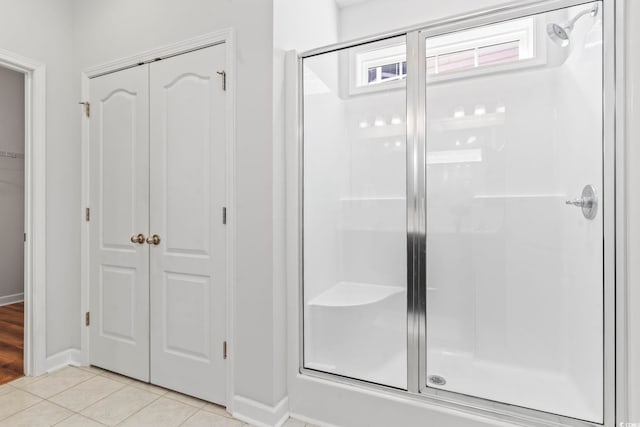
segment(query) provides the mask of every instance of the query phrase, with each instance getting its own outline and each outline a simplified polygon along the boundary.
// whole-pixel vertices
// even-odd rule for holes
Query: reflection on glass
[[[304,367],[400,388],[406,388],[407,373],[406,264],[406,125],[406,89],[383,90],[385,85],[406,75],[406,58],[405,37],[353,48],[304,59],[304,225]],[[352,94],[363,82],[371,86],[366,93]],[[321,92],[313,89],[320,86],[328,89]],[[363,70],[363,75],[351,75],[359,70]]]
[[[449,74],[500,64],[515,63],[520,61],[529,60],[534,57],[536,31],[534,18],[529,17],[447,34],[427,39],[427,46],[426,55],[428,75]]]
[[[572,50],[558,46],[548,38],[545,29],[550,22],[565,22],[591,5],[582,5],[521,20],[532,24],[534,32],[521,31],[519,41],[494,42],[506,32],[493,32],[498,27],[477,28],[427,40],[426,146],[427,152],[427,252],[426,382],[430,387],[595,422],[603,420],[603,245],[602,213],[592,220],[585,218],[580,210],[565,204],[565,200],[579,197],[583,187],[591,183],[602,195],[602,47],[590,42],[601,38],[598,16],[586,16],[577,22],[570,35]],[[469,43],[477,39],[476,48],[449,54],[448,70],[468,70],[464,77],[444,85],[434,77],[443,70],[442,55],[429,55],[438,46],[450,46],[453,39]],[[496,74],[488,65],[511,63]],[[471,52],[475,52],[477,67],[470,70]],[[515,23],[500,23],[505,31]],[[520,61],[524,54],[534,62]]]
[[[514,62],[519,59],[519,41],[511,41],[509,42],[486,46],[479,47],[477,51],[478,66],[497,64],[503,63]]]
[[[475,50],[465,50],[444,54],[437,57],[438,73],[445,73],[455,71],[461,71],[466,69],[475,68]]]

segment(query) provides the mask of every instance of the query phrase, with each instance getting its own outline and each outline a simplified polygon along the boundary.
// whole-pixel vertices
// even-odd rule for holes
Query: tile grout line
[[[171,390],[164,395],[164,396],[174,401],[194,407],[199,410],[202,410],[207,404],[211,404],[213,402],[209,402],[189,395],[184,394]],[[199,400],[204,403],[199,407],[185,401],[182,401],[175,397],[176,396],[172,397],[171,393],[176,393],[182,396]]]
[[[59,421],[52,425],[54,425],[54,426],[59,424],[72,417],[79,414],[79,413],[74,410],[67,408],[64,407],[58,404],[47,399],[43,400],[44,401],[45,401],[61,408],[70,412],[71,413],[69,416],[65,417]]]
[[[156,397],[156,398],[149,402],[145,405],[136,411],[131,414],[121,421],[116,424],[115,426],[119,426],[123,424],[123,423],[137,414],[158,400],[163,396],[159,395],[154,394],[156,393],[151,393],[157,396]]]
[[[136,387],[131,383],[119,383],[124,385],[122,387],[110,394],[83,409],[83,411],[105,399],[113,394],[117,393],[117,392],[122,390],[129,386],[138,390],[147,391]],[[152,392],[148,391],[147,392],[152,394],[156,397],[141,408],[128,416],[124,419],[117,423],[116,426],[121,424],[129,418],[134,415],[138,412],[157,400],[163,396]],[[90,416],[86,416],[79,412],[78,413],[79,415],[84,416],[105,426],[105,424],[97,420]],[[102,377],[108,379],[108,377]],[[117,380],[112,380],[117,382]]]
[[[38,396],[37,394],[31,392],[34,396],[41,398],[40,399],[49,401],[53,398],[75,387],[85,383],[91,379],[95,377],[95,375],[92,377],[90,377],[75,384],[62,390],[57,393],[47,397]],[[22,390],[28,393],[30,392],[26,390]],[[57,404],[55,402],[51,401],[51,403]],[[71,409],[67,408],[64,409],[69,409],[71,412]],[[36,382],[38,381],[33,381]]]
[[[196,409],[196,411],[180,423],[177,427],[183,426],[188,420],[192,418],[197,414],[199,413],[201,409]]]
[[[39,400],[31,405],[26,406],[20,410],[0,419],[0,421],[4,421],[6,419],[35,406],[38,404],[49,400],[48,398],[40,396],[27,390],[11,385],[11,383],[7,383],[13,390],[8,393],[1,395],[4,396],[13,393],[17,391],[20,391],[34,397]],[[48,372],[40,378],[26,385],[34,384],[44,379],[45,377],[48,378],[50,374]],[[72,386],[62,391],[67,390],[76,386]],[[85,381],[81,381],[79,384],[83,383]],[[63,392],[61,392],[54,395],[55,396]],[[87,381],[90,379],[88,377]],[[56,404],[52,402],[50,403]]]
[[[183,426],[195,416],[201,412],[208,413],[229,420],[237,421],[241,427],[251,427],[251,425],[238,420],[228,413],[224,407],[208,401],[167,389],[163,387],[141,381],[104,370],[100,372],[76,366],[69,366],[43,375],[39,378],[28,382],[23,387],[29,387],[53,376],[53,384],[55,389],[56,380],[64,380],[70,378],[63,375],[56,376],[56,373],[68,368],[70,372],[79,371],[86,373],[88,377],[63,389],[48,397],[42,397],[32,392],[10,384],[6,384],[10,391],[6,395],[18,391],[35,398],[36,402],[25,407],[20,410],[0,419],[2,421],[27,411],[39,404],[46,402],[68,413],[52,425],[57,425],[63,423],[76,415],[85,419],[90,420],[101,426],[109,426],[103,422],[88,415],[84,415],[82,412],[118,393],[129,387],[136,390],[149,393],[153,398],[141,407],[115,424],[117,427],[122,425],[164,397],[171,401],[189,408],[194,411],[176,426]],[[68,408],[51,400],[72,389],[96,378],[98,377],[118,383],[119,387],[92,403],[78,410]],[[220,407],[225,413],[204,409],[209,405]],[[153,386],[163,394],[160,394],[145,388],[145,386]],[[180,400],[182,396],[195,399],[193,403],[187,400]],[[118,378],[102,374],[113,374],[123,378]],[[311,427],[305,423],[303,427]]]
[[[3,421],[9,418],[14,415],[32,407],[40,403],[46,399],[41,398],[38,396],[33,395],[23,390],[19,390],[36,397],[40,399],[40,400],[20,410],[0,419],[0,421]]]
[[[94,378],[99,375],[84,370],[80,371],[91,374],[91,376],[62,390],[55,394],[46,398],[24,389],[20,387],[14,386],[7,382],[8,386],[14,390],[11,392],[20,391],[39,399],[37,402],[7,416],[0,419],[1,422],[13,416],[23,412],[45,401],[59,407],[71,412],[71,415],[62,419],[58,424],[74,415],[79,413],[69,408],[66,408],[50,400],[52,398]],[[61,372],[64,368],[57,370],[52,373],[47,372],[40,378],[36,379],[25,386],[30,386],[50,377],[56,372]],[[66,368],[76,369],[80,369],[73,366],[67,366]]]
[[[70,412],[72,413],[68,416],[53,424],[53,426],[57,425],[72,417],[76,415],[77,414],[73,411]]]
[[[129,386],[138,390],[147,392],[155,396],[155,398],[116,424],[117,427],[162,397],[166,397],[174,401],[181,403],[186,404],[168,396],[169,390],[163,388],[159,386],[158,387],[166,391],[162,394],[155,393],[149,390],[136,386],[136,384],[148,385],[156,386],[148,382],[146,383],[106,370],[102,370],[104,371],[95,375],[118,382],[124,386],[110,394],[83,409],[83,411],[103,400],[115,393],[122,390],[128,386]],[[101,374],[104,373],[108,373],[122,376],[125,379],[132,380],[125,383]],[[87,415],[86,417],[101,424],[99,421]],[[78,412],[79,415],[86,416],[79,412]],[[193,405],[187,405],[193,407]]]
[[[67,388],[66,388],[59,392],[55,394],[45,398],[46,397],[40,397],[45,400],[50,400],[50,399],[59,395],[73,388],[90,380],[94,378],[95,376],[94,374],[93,376],[79,382]],[[82,371],[85,372],[87,371]]]
[[[10,385],[10,383],[6,383],[14,390],[6,394],[12,393],[16,391],[20,391],[27,394],[39,399],[38,401],[20,410],[0,419],[1,422],[11,417],[27,410],[45,401],[49,402],[57,406],[61,406],[49,401],[49,398],[45,398],[38,395],[22,388]],[[42,377],[26,385],[34,384],[46,378],[50,377],[49,373],[44,374]],[[75,386],[74,385],[50,397],[53,397]],[[77,385],[89,380],[93,377],[86,380],[76,384]],[[63,409],[69,410],[68,407]],[[74,411],[70,410],[73,414]],[[61,370],[65,368],[59,369]]]
[[[111,392],[105,396],[83,408],[79,412],[69,408],[64,408],[82,416],[81,412],[90,407],[123,389],[128,385],[114,380],[110,380],[118,383],[122,386]],[[55,404],[57,403],[50,400],[50,399],[64,392],[59,393],[53,396],[45,400],[52,402],[51,403]],[[95,376],[87,380],[88,381],[94,378],[100,376],[95,374]],[[105,377],[101,378],[110,379]],[[79,383],[79,385],[83,383]],[[64,391],[70,390],[68,389]],[[60,406],[62,405],[57,405]],[[89,418],[91,417],[86,417]],[[96,421],[98,420],[93,420]]]
[[[73,416],[76,412],[68,408],[63,407],[57,404],[56,403],[32,394],[23,390],[20,390],[28,394],[30,394],[40,399],[39,401],[12,414],[7,417],[1,419],[0,421],[4,421],[9,418],[15,416],[28,410],[36,406],[45,402],[49,403],[71,413],[69,416],[65,417],[56,424],[57,424]]]
[[[72,411],[71,410],[72,414],[70,416],[65,418],[54,424],[54,426],[56,426],[69,419],[77,415],[81,417],[86,418],[102,426],[109,427],[106,425],[105,424],[93,419],[94,418],[87,417],[78,412]]]

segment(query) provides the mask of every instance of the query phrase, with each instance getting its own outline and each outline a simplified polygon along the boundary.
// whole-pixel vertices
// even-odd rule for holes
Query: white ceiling
[[[370,1],[371,0],[335,0],[336,3],[339,8],[341,8],[353,5]]]

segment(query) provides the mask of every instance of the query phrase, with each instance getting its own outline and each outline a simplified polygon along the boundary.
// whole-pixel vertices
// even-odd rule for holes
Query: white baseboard
[[[283,398],[278,404],[273,407],[268,406],[242,396],[233,396],[233,417],[258,427],[281,427],[289,417],[288,406],[288,397]]]
[[[307,424],[311,424],[315,426],[324,427],[338,427],[338,426],[320,421],[316,419],[293,413],[289,413],[290,417],[301,421]]]
[[[81,366],[81,354],[80,350],[76,349],[68,349],[47,357],[45,366],[47,372],[51,372],[69,365],[76,366]]]
[[[16,294],[5,296],[0,297],[0,306],[2,306],[16,303],[24,301],[24,293],[19,293],[17,294]]]

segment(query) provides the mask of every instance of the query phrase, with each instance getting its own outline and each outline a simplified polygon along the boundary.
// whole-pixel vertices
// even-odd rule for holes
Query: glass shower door
[[[303,59],[303,117],[304,132],[303,155],[303,278],[304,368],[404,389],[407,384],[406,155],[406,42],[403,36],[310,57]]]
[[[426,111],[425,141],[426,147],[426,375],[425,386],[593,422],[603,421],[603,128],[603,99],[601,2],[596,2],[487,26],[425,37]]]

